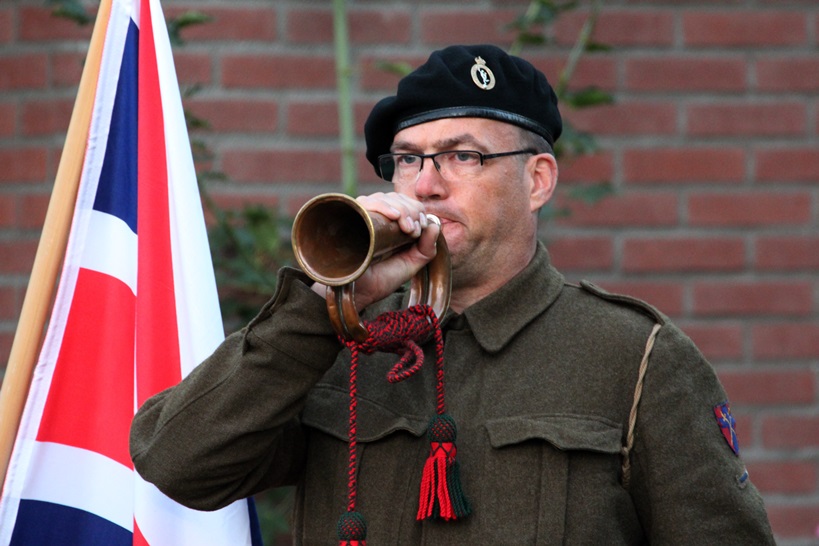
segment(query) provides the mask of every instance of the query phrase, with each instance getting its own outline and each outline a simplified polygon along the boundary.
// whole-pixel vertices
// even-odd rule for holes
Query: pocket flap
[[[343,441],[348,441],[349,423],[349,392],[338,387],[323,384],[315,386],[310,393],[302,415],[302,423],[306,425],[331,435]],[[357,442],[370,442],[378,440],[398,431],[405,431],[420,437],[426,432],[429,420],[427,417],[400,414],[385,406],[367,399],[359,394],[357,404],[358,425],[357,430]]]
[[[520,443],[529,440],[545,440],[561,450],[585,450],[606,453],[619,453],[621,448],[622,434],[621,425],[602,418],[593,416],[562,414],[549,414],[545,415],[518,416],[493,419],[486,422],[486,427],[492,447],[499,448]]]

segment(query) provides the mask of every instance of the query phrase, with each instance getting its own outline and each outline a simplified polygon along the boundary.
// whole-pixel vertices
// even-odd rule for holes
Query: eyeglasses
[[[480,172],[485,161],[496,158],[524,154],[537,154],[535,149],[525,149],[515,151],[487,154],[472,150],[457,150],[445,151],[429,154],[397,153],[383,154],[378,157],[380,174],[383,179],[397,184],[415,181],[423,168],[425,158],[431,159],[436,169],[445,180],[451,180],[473,176]]]

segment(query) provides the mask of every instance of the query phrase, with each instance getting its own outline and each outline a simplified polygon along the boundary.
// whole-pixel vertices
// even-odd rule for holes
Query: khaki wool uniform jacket
[[[646,303],[606,294],[589,286],[570,286],[550,264],[546,250],[540,245],[532,263],[508,284],[458,315],[450,312],[442,322],[445,346],[446,403],[458,426],[457,449],[463,487],[473,514],[459,521],[416,521],[421,473],[430,448],[424,432],[435,413],[434,344],[425,345],[426,363],[420,372],[399,384],[389,384],[385,376],[398,357],[379,353],[361,359],[358,383],[358,509],[368,521],[368,545],[597,545],[756,545],[774,544],[763,503],[740,458],[731,450],[714,416],[714,407],[728,400],[710,365],[685,335]],[[181,384],[148,400],[135,416],[131,439],[132,456],[138,472],[175,500],[194,508],[212,510],[275,485],[298,484],[294,526],[295,544],[337,545],[336,522],[346,509],[349,351],[341,351],[328,319],[324,301],[310,290],[302,273],[283,270],[276,295],[247,327],[231,336]],[[623,456],[640,365],[654,324],[661,324],[648,360],[634,429],[629,488],[621,484]],[[374,313],[401,306],[401,294],[380,303]]]

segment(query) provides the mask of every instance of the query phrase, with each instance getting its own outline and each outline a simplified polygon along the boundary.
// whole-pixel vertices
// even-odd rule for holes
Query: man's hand
[[[426,217],[423,203],[397,193],[377,193],[371,195],[358,197],[357,201],[366,210],[379,213],[391,220],[396,221],[403,232],[417,239],[416,243],[384,260],[374,264],[355,282],[355,294],[356,306],[359,311],[367,306],[388,296],[411,278],[436,256],[436,240],[440,232],[440,226]],[[313,290],[324,297],[327,288],[319,283],[314,283]]]

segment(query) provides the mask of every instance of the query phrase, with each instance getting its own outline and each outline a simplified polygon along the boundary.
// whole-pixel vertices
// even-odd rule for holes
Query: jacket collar
[[[557,299],[564,285],[564,277],[551,265],[548,253],[542,243],[538,243],[535,255],[530,263],[517,275],[498,290],[466,309],[463,313],[477,341],[487,352],[494,353],[500,351],[517,333],[544,311]]]

